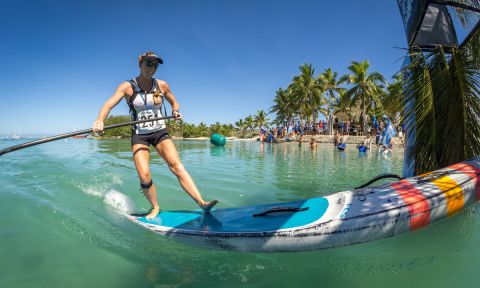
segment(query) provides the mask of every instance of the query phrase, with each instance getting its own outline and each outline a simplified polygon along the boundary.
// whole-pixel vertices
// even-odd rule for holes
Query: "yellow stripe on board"
[[[447,215],[449,216],[457,212],[463,208],[464,204],[464,197],[463,190],[451,177],[445,176],[433,181],[433,182],[440,190],[444,192],[445,197],[447,200]]]

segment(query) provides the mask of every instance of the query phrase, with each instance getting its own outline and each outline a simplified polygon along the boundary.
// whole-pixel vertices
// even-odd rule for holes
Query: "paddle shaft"
[[[93,132],[93,129],[87,129],[83,130],[53,136],[37,140],[28,142],[13,146],[0,150],[0,156],[4,154],[8,153],[25,148],[45,143],[70,137],[80,135],[87,134]],[[125,126],[143,123],[176,118],[173,116],[167,116],[165,117],[160,117],[141,120],[127,122],[105,126],[104,130],[112,129]]]

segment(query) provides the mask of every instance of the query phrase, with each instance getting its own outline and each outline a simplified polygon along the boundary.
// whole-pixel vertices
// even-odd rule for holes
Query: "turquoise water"
[[[147,210],[149,206],[141,194],[129,147],[129,141],[98,141],[86,139],[68,139],[29,148],[0,156],[0,263],[0,287],[285,287],[450,287],[455,285],[463,287],[478,287],[480,224],[479,212],[475,207],[420,231],[382,240],[347,247],[310,252],[265,254],[211,251],[183,245],[155,234],[127,220],[122,212]],[[336,151],[332,145],[322,144],[313,153],[305,143],[300,149],[296,143],[272,144],[238,141],[230,142],[224,147],[211,147],[207,141],[176,141],[176,145],[186,166],[206,198],[220,200],[219,207],[232,207],[298,200],[352,188],[379,174],[387,172],[401,174],[402,150],[397,148],[392,155],[383,155],[374,150],[360,156],[351,144],[345,152]],[[154,156],[151,165],[162,209],[197,209],[191,199],[180,189],[178,182],[158,156]],[[20,143],[15,141],[0,141],[0,148]]]

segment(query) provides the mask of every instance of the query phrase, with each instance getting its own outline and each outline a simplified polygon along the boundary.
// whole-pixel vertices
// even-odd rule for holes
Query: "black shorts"
[[[138,144],[143,144],[147,146],[151,145],[155,146],[162,141],[168,139],[170,139],[167,128],[150,133],[146,134],[133,134],[131,138],[131,145]]]

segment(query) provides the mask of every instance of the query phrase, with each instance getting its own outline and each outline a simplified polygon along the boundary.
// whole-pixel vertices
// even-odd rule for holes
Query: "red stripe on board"
[[[476,201],[480,200],[480,182],[479,180],[480,168],[475,167],[475,166],[464,163],[459,163],[450,166],[447,168],[450,168],[465,174],[469,176],[474,182],[476,194]]]
[[[412,184],[405,180],[400,180],[402,181],[394,183],[391,185],[401,197],[404,202],[408,206],[410,217],[410,230],[416,230],[426,226],[430,223],[430,205],[428,201],[424,195],[416,188]]]

